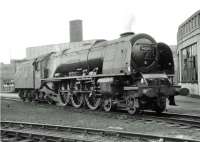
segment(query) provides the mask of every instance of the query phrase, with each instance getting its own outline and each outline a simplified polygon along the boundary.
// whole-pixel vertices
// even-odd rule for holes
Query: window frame
[[[180,52],[181,58],[181,72],[182,72],[180,77],[181,79],[181,83],[198,83],[198,73],[197,56],[197,52],[194,51],[197,51],[197,42],[196,42],[192,44],[189,44],[191,45],[185,47],[182,49],[181,50],[181,54]]]

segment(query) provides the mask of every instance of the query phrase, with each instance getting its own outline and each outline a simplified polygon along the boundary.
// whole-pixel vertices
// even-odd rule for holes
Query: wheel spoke
[[[30,90],[31,91],[27,91],[27,100],[30,102],[32,102],[32,91]]]
[[[70,102],[70,100],[71,96],[70,93],[60,93],[61,102],[65,105],[63,106],[67,106]]]
[[[87,105],[89,109],[94,110],[98,109],[99,105],[100,107],[101,102],[101,98],[98,97],[94,94],[88,94],[86,95],[85,96],[85,100]]]
[[[84,101],[83,95],[79,93],[73,93],[71,99],[72,105],[76,108],[80,108],[82,105]]]
[[[133,115],[137,113],[139,109],[137,107],[135,103],[135,98],[133,96],[129,95],[128,95],[126,100],[127,100],[126,104],[127,106],[127,110],[129,114]]]
[[[104,111],[108,112],[111,111],[112,107],[112,98],[108,97],[110,98],[105,98],[103,103],[103,107]]]
[[[25,90],[20,90],[19,92],[19,96],[22,101],[25,101],[25,97],[24,96]]]
[[[23,91],[22,100],[25,102],[27,98],[27,90],[25,90]]]
[[[166,108],[166,98],[162,96],[161,96],[157,98],[155,106],[155,111],[159,114],[163,112]]]

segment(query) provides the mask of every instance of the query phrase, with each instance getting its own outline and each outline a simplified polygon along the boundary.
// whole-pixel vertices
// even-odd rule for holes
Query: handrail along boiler
[[[59,52],[53,52],[35,59],[27,61],[19,65],[16,74],[15,82],[16,88],[19,92],[19,96],[24,100],[28,100],[30,101],[37,100],[41,101],[46,100],[50,103],[60,103],[64,105],[71,105],[78,108],[86,104],[90,109],[94,110],[101,106],[105,111],[109,111],[114,108],[125,108],[130,114],[134,114],[143,109],[150,109],[160,113],[164,111],[166,107],[166,100],[168,97],[177,95],[179,90],[177,86],[173,85],[168,76],[174,74],[174,65],[172,53],[168,45],[161,43],[157,43],[151,36],[144,34],[125,33],[119,38],[111,41],[101,40],[85,41],[74,43],[68,43],[71,47]]]

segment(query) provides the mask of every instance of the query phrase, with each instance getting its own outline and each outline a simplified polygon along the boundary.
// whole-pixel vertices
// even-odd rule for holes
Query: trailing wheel
[[[27,90],[27,100],[30,102],[32,102],[33,98],[32,100],[32,91],[31,90]]]
[[[82,94],[80,93],[72,93],[71,100],[72,106],[76,108],[80,108],[82,106],[84,102],[84,98]]]
[[[101,102],[101,98],[96,95],[95,93],[91,92],[90,94],[86,94],[85,96],[85,100],[87,105],[89,109],[94,110],[95,110],[100,106]]]
[[[139,109],[138,107],[138,103],[135,97],[130,95],[128,95],[126,99],[127,110],[129,114],[133,115],[137,113],[138,113]]]
[[[32,102],[36,100],[36,94],[37,94],[36,90],[32,90],[31,92]]]
[[[68,92],[69,93],[65,92],[60,92],[60,95],[61,101],[65,107],[66,106],[70,103],[71,94]]]
[[[112,98],[110,97],[106,97],[108,98],[104,98],[103,105],[103,107],[104,111],[108,112],[111,111],[112,107]]]
[[[20,90],[19,92],[19,96],[22,101],[24,102],[26,99],[24,95],[25,95],[24,92],[25,94],[25,90]]]
[[[23,101],[25,102],[26,101],[28,97],[27,98],[28,94],[28,90],[24,90],[23,93],[24,91],[23,96]]]

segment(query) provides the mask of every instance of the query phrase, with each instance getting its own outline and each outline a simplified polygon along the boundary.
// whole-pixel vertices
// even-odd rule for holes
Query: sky
[[[118,38],[121,33],[129,31],[136,33],[146,33],[154,37],[155,40],[159,42],[161,41],[171,45],[176,45],[177,41],[176,40],[178,26],[194,13],[200,9],[200,0],[125,0],[0,0],[0,62],[9,63],[11,59],[20,59],[25,58],[25,49],[28,47],[69,42],[69,21],[76,19],[83,19],[83,40],[96,39],[105,39],[110,40]]]

